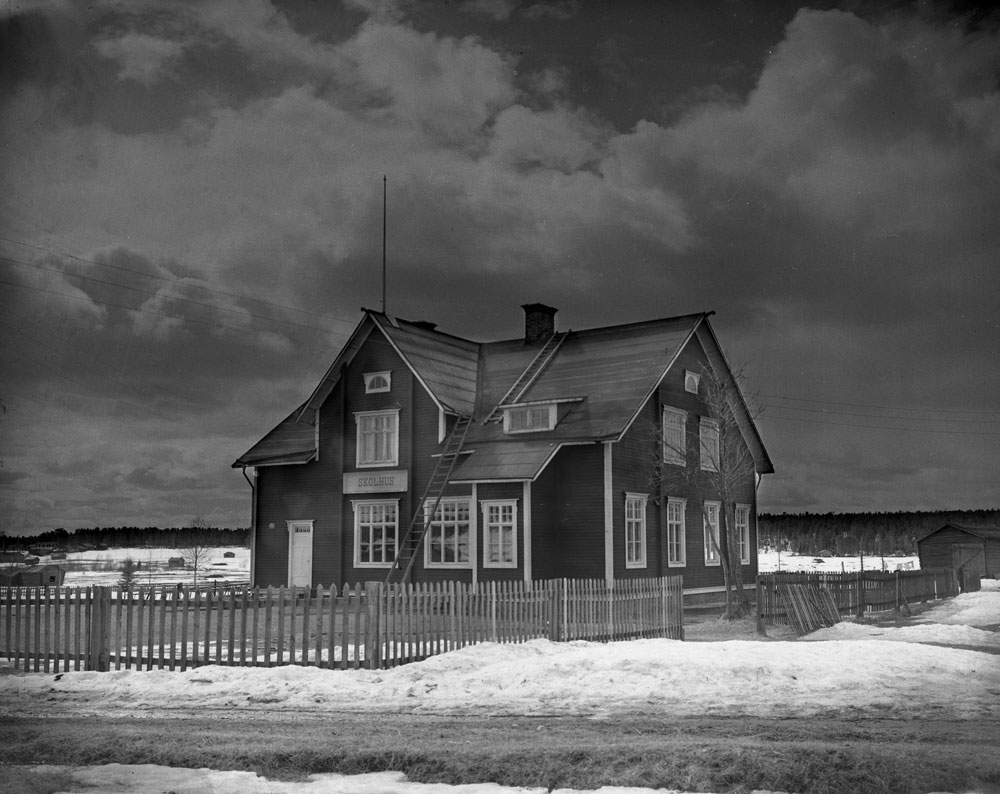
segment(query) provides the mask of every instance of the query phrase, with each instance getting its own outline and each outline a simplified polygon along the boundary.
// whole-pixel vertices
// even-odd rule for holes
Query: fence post
[[[858,574],[858,611],[857,616],[859,619],[863,618],[865,610],[864,572],[861,569]]]
[[[111,588],[106,586],[93,586],[91,595],[92,601],[91,621],[89,628],[87,666],[87,670],[106,672],[110,670],[110,626],[111,604]]]
[[[549,638],[552,642],[556,642],[560,641],[561,626],[563,621],[562,608],[563,596],[562,598],[563,583],[562,579],[549,580],[550,589],[550,615]]]
[[[365,583],[366,607],[365,650],[366,665],[367,669],[380,669],[382,665],[381,618],[381,608],[383,581],[369,581]]]
[[[756,628],[759,635],[766,636],[764,608],[764,587],[762,578],[759,574],[756,578],[756,601],[757,623]]]

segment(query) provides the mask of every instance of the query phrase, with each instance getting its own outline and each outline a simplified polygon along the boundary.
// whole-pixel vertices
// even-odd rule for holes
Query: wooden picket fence
[[[782,572],[759,574],[757,578],[756,603],[758,626],[794,624],[794,616],[790,616],[787,605],[789,586],[805,586],[827,590],[832,597],[832,601],[841,616],[863,617],[866,613],[905,609],[912,603],[958,595],[957,581],[953,569],[926,569],[928,570],[884,572],[870,571],[846,573]]]
[[[290,588],[88,587],[0,587],[0,652],[18,669],[57,673],[71,670],[184,669],[210,664],[266,667],[293,664],[338,669],[392,667],[469,645],[487,642],[517,643],[539,638],[561,641],[581,639],[603,641],[651,637],[683,638],[683,600],[681,576],[618,581],[610,588],[601,580],[553,580],[541,582],[489,582],[475,586],[454,582],[386,585],[376,582],[341,587]]]

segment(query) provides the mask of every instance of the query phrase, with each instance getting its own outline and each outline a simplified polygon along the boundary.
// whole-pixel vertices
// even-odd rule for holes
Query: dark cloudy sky
[[[7,0],[0,8],[0,427],[0,531],[103,525],[249,525],[249,487],[230,463],[310,393],[366,307],[380,308],[382,176],[388,177],[388,312],[479,341],[514,337],[522,330],[521,303],[540,301],[558,307],[559,328],[583,328],[710,310],[721,343],[766,406],[758,424],[777,469],[759,492],[762,511],[837,511],[996,507],[1000,499],[1000,261],[1000,38],[996,16],[935,3],[800,3],[752,0],[674,2],[283,0],[101,0],[73,2]]]

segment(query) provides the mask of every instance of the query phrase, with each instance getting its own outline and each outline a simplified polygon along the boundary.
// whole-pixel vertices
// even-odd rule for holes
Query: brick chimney
[[[539,303],[521,305],[525,315],[525,344],[532,344],[545,341],[555,332],[555,315],[558,310],[549,306]]]

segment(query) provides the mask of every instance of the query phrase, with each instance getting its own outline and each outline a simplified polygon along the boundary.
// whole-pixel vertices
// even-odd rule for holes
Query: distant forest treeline
[[[39,543],[51,543],[65,550],[102,547],[120,547],[188,548],[194,546],[220,547],[225,546],[247,546],[250,540],[250,530],[246,528],[233,529],[196,526],[176,528],[140,527],[109,527],[78,529],[72,532],[64,529],[56,529],[33,536],[1,537],[0,543],[4,548],[11,549],[25,548]]]
[[[759,546],[777,548],[803,554],[817,554],[822,551],[829,551],[838,556],[854,556],[860,554],[874,556],[899,554],[912,555],[917,553],[917,540],[949,522],[967,526],[1000,525],[1000,510],[985,509],[924,512],[793,514],[761,514],[758,518]]]

